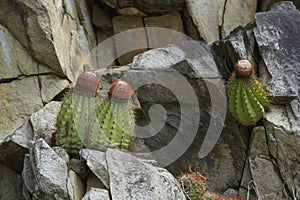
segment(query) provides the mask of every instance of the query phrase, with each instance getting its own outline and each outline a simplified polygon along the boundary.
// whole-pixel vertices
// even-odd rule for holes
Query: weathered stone
[[[103,4],[103,7],[110,9],[108,10],[113,10],[118,8],[118,5],[117,0],[97,0],[97,2],[99,2],[102,6]]]
[[[92,50],[96,45],[96,39],[94,33],[91,16],[90,12],[89,7],[90,6],[88,1],[75,0],[75,4],[77,9],[78,17],[78,19],[80,23],[80,25],[84,27],[84,34],[80,36],[82,37],[84,36],[86,37],[88,41],[89,49]]]
[[[135,17],[146,17],[147,15],[147,14],[141,11],[134,7],[128,7],[126,8],[118,9],[117,11],[119,15],[127,16],[130,17],[130,16]]]
[[[43,104],[41,99],[38,78],[35,76],[31,77],[27,77],[19,80],[15,80],[9,83],[4,83],[0,84],[0,92],[2,96],[0,100],[0,106],[2,113],[0,117],[0,141],[2,141],[9,135],[15,132],[15,130],[22,126],[26,120],[30,117],[30,115],[43,107]]]
[[[219,27],[221,27],[222,23],[222,19],[224,11],[225,4],[226,0],[213,0],[209,1],[203,0],[186,0],[186,5],[189,12],[194,22],[197,27],[201,37],[206,41],[206,42],[211,43],[219,39]],[[234,10],[230,12],[238,12]]]
[[[276,168],[276,165],[274,165],[270,156],[267,141],[265,128],[261,126],[253,128],[250,140],[249,156],[245,165],[243,176],[241,183],[240,194],[242,197],[246,198],[248,190],[250,191],[252,190],[252,200],[254,195],[261,199],[282,199],[282,183]],[[255,193],[252,189],[256,188],[255,189]]]
[[[238,124],[230,117],[228,112],[224,126],[224,128],[220,137],[218,140],[218,142],[208,156],[201,159],[197,159],[197,164],[192,165],[193,169],[200,172],[207,178],[207,184],[208,188],[222,192],[224,192],[228,188],[238,188],[240,184],[240,179],[242,176],[244,168],[244,163],[247,158],[247,146],[248,142],[247,137],[249,134],[248,130],[239,129]],[[193,148],[199,148],[197,143]],[[186,165],[184,170],[188,170]],[[186,160],[190,160],[187,157]],[[188,162],[192,162],[191,160]]]
[[[244,166],[244,170],[242,176],[241,182],[239,190],[239,196],[243,198],[248,198],[249,195],[249,200],[257,200],[256,192],[255,191],[255,187],[253,181],[252,175],[251,175],[249,163],[249,159],[247,159]]]
[[[186,35],[187,35],[193,39],[194,40],[198,40],[203,41],[203,40],[200,36],[198,31],[197,28],[193,22],[192,18],[191,17],[188,12],[187,8],[184,8],[183,10],[182,19]]]
[[[109,180],[107,170],[107,166],[104,152],[97,151],[95,150],[83,149],[80,151],[80,155],[87,161],[87,164],[91,170],[97,177],[106,187],[107,188],[109,188]]]
[[[69,163],[68,167],[81,177],[83,179],[85,178],[89,170],[86,164],[85,160],[81,159],[79,159],[71,158],[69,162]]]
[[[24,160],[24,167],[22,172],[23,186],[23,190],[25,194],[29,194],[29,196],[33,194],[34,194],[35,187],[35,183],[33,171],[30,160],[30,158],[29,154],[26,154]]]
[[[33,143],[30,149],[30,162],[33,172],[35,183],[35,190],[33,194],[35,196],[39,199],[64,199],[68,198],[67,184],[68,172],[67,166],[66,162],[55,153],[42,138]]]
[[[257,28],[254,29],[254,33],[263,62],[260,67],[260,76],[265,87],[269,94],[272,101],[278,103],[286,103],[295,98],[300,99],[300,90],[299,86],[300,80],[300,42],[297,36],[299,31],[300,16],[300,12],[293,6],[292,2],[283,2],[274,5],[274,6],[269,12],[261,13],[257,13],[255,16]],[[285,36],[289,34],[289,38]]]
[[[21,176],[12,170],[6,167],[0,163],[0,198],[3,199],[14,199],[23,200],[24,198],[22,192],[22,180]]]
[[[114,34],[120,34],[120,37],[115,37],[114,39],[116,51],[118,58],[119,64],[121,65],[125,65],[131,62],[132,62],[133,56],[137,55],[137,54],[141,53],[147,49],[147,39],[145,30],[141,29],[135,31],[127,32],[126,31],[130,29],[142,28],[143,26],[143,22],[142,18],[136,17],[128,17],[118,16],[113,18],[113,26]]]
[[[276,172],[275,168],[272,162],[266,158],[258,156],[251,156],[249,159],[250,169],[253,180],[256,190],[256,194],[259,199],[264,199],[268,200],[277,199],[283,199],[282,192],[282,184],[281,180],[279,176]]]
[[[165,1],[145,0],[118,0],[118,3],[119,7],[123,8],[128,7],[135,7],[147,13],[152,14],[157,14],[171,12],[175,10],[177,10],[183,5],[184,1],[185,0],[169,0]]]
[[[41,91],[42,99],[44,103],[48,103],[57,95],[61,92],[68,87],[69,83],[70,82],[66,79],[59,78],[58,76],[52,75],[40,75],[39,78],[40,83],[41,87]]]
[[[28,145],[29,141],[33,139],[33,131],[31,125],[29,121],[26,121],[22,127],[21,127],[17,130],[13,134],[8,136],[5,140],[0,143],[0,162],[19,173],[21,173],[23,168],[23,164],[24,156],[28,151],[29,147]]]
[[[133,156],[129,154],[116,149],[107,149],[106,156],[110,181],[110,189],[113,200],[126,199],[181,199],[185,199],[184,193],[182,192],[178,182],[176,180],[167,170],[163,168],[155,167],[147,163],[142,162],[140,159]]]
[[[93,7],[92,15],[93,15],[92,21],[94,25],[102,29],[103,30],[112,29],[112,16],[107,12],[100,8],[101,7],[97,4],[94,4]]]
[[[229,36],[221,40],[214,43],[213,47],[217,55],[215,58],[218,64],[219,70],[223,78],[230,78],[234,70],[234,65],[238,59],[244,58],[249,59],[254,69],[255,74],[257,71],[257,63],[259,62],[257,46],[253,31],[254,26],[255,28],[255,23],[251,23],[244,27],[240,27],[231,32]]]
[[[85,196],[81,199],[84,200],[110,200],[109,193],[109,191],[104,189],[92,188],[89,192],[85,194]]]
[[[92,173],[88,175],[86,183],[86,192],[90,191],[93,188],[97,188],[104,189],[107,187]]]
[[[264,12],[269,10],[272,6],[274,4],[281,1],[282,0],[261,0],[257,2],[259,3],[258,6],[258,10]],[[295,5],[299,10],[300,8],[300,2],[297,0],[292,0]]]
[[[252,131],[251,137],[250,140],[250,145],[249,150],[250,150],[249,154],[252,155],[264,155],[268,156],[269,154],[268,146],[267,145],[267,141],[266,137],[265,128],[261,126],[257,127],[255,127]]]
[[[222,33],[222,37],[224,37],[228,35],[236,27],[245,25],[250,22],[253,21],[257,6],[257,0],[232,0],[230,1],[226,1],[225,6],[225,8],[223,12],[224,13],[222,19],[222,29],[221,27]]]
[[[69,155],[66,150],[58,146],[54,146],[56,147],[52,147],[52,148],[57,155],[61,157],[59,158],[62,158],[68,165],[70,160],[70,159]]]
[[[150,17],[144,18],[144,22],[145,24],[148,42],[149,47],[153,48],[154,47],[163,47],[173,43],[177,43],[181,41],[187,40],[186,35],[184,35],[184,29],[182,21],[179,12],[174,12],[169,14],[160,16]],[[147,29],[147,27],[159,27],[173,30],[182,33],[182,35],[169,31],[169,34],[160,34],[160,29]]]
[[[39,73],[38,72],[37,65],[33,60],[31,56],[26,52],[26,50],[14,36],[3,26],[2,26],[0,22],[0,38],[1,42],[0,57],[0,66],[1,64],[0,73],[0,81],[7,81],[15,79],[21,76],[26,76]]]
[[[67,185],[69,196],[70,200],[81,200],[85,193],[85,187],[83,182],[75,172],[71,170],[69,170]]]
[[[75,67],[80,65],[80,63],[92,47],[96,46],[95,39],[87,10],[86,2],[72,0],[63,2],[63,1],[58,2],[55,4],[43,1],[34,2],[22,1],[5,1],[1,1],[1,7],[11,16],[9,17],[1,18],[0,20],[25,47],[30,50],[32,55],[39,61],[45,64],[57,73],[61,75],[66,75],[70,80],[74,81],[78,70],[83,70]],[[76,48],[76,52],[72,49]]]
[[[268,148],[273,148],[273,153],[275,156],[277,164],[281,177],[288,187],[291,195],[295,191],[298,195],[300,192],[300,182],[299,184],[300,176],[300,159],[299,155],[300,149],[300,119],[296,116],[300,114],[300,110],[292,112],[291,106],[285,106],[275,105],[270,106],[270,111],[266,114],[265,123],[266,130],[268,134],[272,135],[273,142],[271,147]]]
[[[113,65],[115,65],[115,59],[117,58],[115,46],[113,38],[113,29],[101,30],[103,29],[97,29],[96,35],[97,39],[97,44],[98,44],[97,48],[94,49],[90,55],[90,56],[95,57],[96,57],[97,61],[97,66],[99,66],[99,68],[110,67]],[[106,65],[104,64],[103,66],[103,63],[106,63]]]
[[[48,104],[42,109],[33,114],[32,115],[30,119],[33,128],[34,134],[34,140],[39,140],[37,139],[42,138],[49,144],[51,144],[51,140],[52,136],[56,129],[56,118],[60,110],[61,106],[61,102],[57,102],[53,101]]]
[[[227,199],[235,197],[239,195],[239,191],[235,189],[231,188],[229,188],[223,193],[223,197]]]

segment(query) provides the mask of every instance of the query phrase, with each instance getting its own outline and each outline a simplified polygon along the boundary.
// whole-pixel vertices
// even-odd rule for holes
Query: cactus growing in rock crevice
[[[82,146],[92,149],[105,150],[109,147],[118,147],[124,149],[129,149],[129,147],[135,123],[133,110],[129,102],[132,93],[131,86],[124,81],[117,80],[110,86],[110,90],[107,97],[104,101],[100,101],[97,95],[97,91],[100,83],[99,79],[94,72],[82,72],[79,76],[73,89],[66,97],[62,104],[61,109],[58,115],[56,124],[57,128],[54,138],[56,145],[66,149],[68,153],[76,155]]]
[[[116,147],[124,149],[129,149],[132,135],[134,130],[135,120],[134,113],[129,101],[132,91],[131,87],[126,81],[118,80],[111,84],[109,91],[108,96],[99,106],[97,110],[97,118],[99,123],[101,127],[101,134],[105,136],[108,140],[108,145],[112,147]],[[99,143],[96,138],[91,139],[92,145]]]
[[[82,146],[82,140],[79,136],[79,132],[82,135],[89,131],[89,124],[85,125],[87,121],[92,121],[92,115],[90,115],[89,119],[81,119],[86,117],[86,110],[85,106],[89,106],[89,104],[94,104],[97,100],[96,96],[100,81],[96,74],[92,72],[83,72],[78,76],[75,87],[73,89],[70,93],[68,93],[65,99],[62,103],[61,109],[58,115],[56,125],[57,129],[55,133],[55,145],[60,146],[65,149],[66,149],[68,153],[77,155]],[[91,112],[93,112],[91,107]],[[96,120],[93,121],[96,122]]]
[[[241,125],[248,126],[252,126],[256,124],[264,115],[265,109],[268,105],[267,94],[263,88],[262,84],[258,79],[253,72],[251,62],[245,59],[240,59],[235,65],[235,71],[229,81],[227,90],[229,111],[232,115]]]

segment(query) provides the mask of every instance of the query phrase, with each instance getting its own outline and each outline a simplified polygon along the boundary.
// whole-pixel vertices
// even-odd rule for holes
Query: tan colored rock
[[[38,73],[37,64],[33,61],[32,57],[28,54],[26,50],[20,43],[10,32],[8,32],[10,31],[0,24],[0,39],[1,43],[0,54],[0,80],[3,79],[13,79],[23,75],[27,75],[36,74]]]
[[[84,184],[82,180],[74,171],[70,170],[69,170],[67,186],[69,194],[70,199],[73,200],[81,200],[85,193],[85,188]]]
[[[96,38],[94,34],[94,30],[93,28],[91,16],[89,8],[88,1],[76,0],[75,0],[75,4],[77,9],[78,17],[80,24],[77,24],[83,27],[85,32],[82,36],[84,36],[85,35],[88,41],[88,45],[90,50],[92,50],[96,45]]]
[[[184,29],[182,21],[179,12],[174,12],[172,13],[160,16],[152,17],[148,17],[144,19],[145,25],[147,27],[159,27],[173,30],[184,34]],[[159,29],[146,29],[149,47],[161,47],[178,42],[186,40],[186,39],[185,35],[181,35],[177,33],[175,33],[171,31],[166,34]]]
[[[226,4],[224,13],[224,17],[222,27],[222,36],[223,38],[229,34],[236,27],[245,25],[250,22],[254,20],[254,15],[256,11],[257,5],[257,0],[229,0],[231,1],[226,1]]]
[[[96,44],[96,42],[89,14],[88,8],[85,1],[70,0],[68,1],[57,1],[55,4],[50,1],[28,1],[23,0],[14,2],[11,7],[11,1],[1,1],[0,5],[11,17],[5,17],[6,22],[1,16],[0,23],[4,22],[4,24],[8,29],[21,43],[25,47],[29,50],[36,60],[44,64],[60,75],[65,75],[72,81],[74,81],[77,74],[84,69],[79,67],[84,58]]]
[[[147,14],[134,7],[125,7],[127,8],[118,9],[117,11],[119,15],[127,16],[131,17],[129,16],[138,17],[146,17],[147,15]]]
[[[63,79],[55,75],[49,74],[51,75],[40,75],[39,77],[41,88],[41,94],[43,102],[48,103],[58,94],[68,87],[69,83],[69,81],[65,79]]]
[[[0,84],[0,95],[1,93],[0,104],[1,112],[0,119],[1,123],[0,124],[0,141],[2,141],[7,135],[11,134],[18,128],[23,125],[26,120],[31,116],[31,114],[42,108],[43,104],[41,98],[39,85],[37,76],[31,76],[33,77],[28,77],[18,80],[13,81],[9,83],[4,83]]]
[[[112,29],[112,16],[107,12],[100,8],[101,7],[97,4],[94,4],[93,7],[92,16],[93,14],[92,20],[93,24],[98,27],[102,29],[103,30]]]
[[[206,42],[211,43],[215,41],[220,39],[219,36],[219,28],[222,24],[222,19],[224,7],[226,0],[209,0],[211,1],[203,0],[186,0],[186,5],[189,12],[197,28],[200,35]]]
[[[115,45],[119,63],[121,65],[125,65],[131,62],[134,56],[145,51],[147,48],[147,41],[146,34],[145,30],[141,29],[132,31],[126,31],[130,29],[142,28],[143,26],[143,22],[142,18],[136,17],[130,17],[118,16],[113,18],[113,26],[114,34],[119,34],[115,39]]]
[[[255,157],[249,158],[250,170],[255,187],[257,191],[257,195],[258,199],[264,199],[268,200],[279,199],[283,199],[282,192],[282,183],[280,178],[276,171],[275,167],[271,161],[267,158],[257,156]]]

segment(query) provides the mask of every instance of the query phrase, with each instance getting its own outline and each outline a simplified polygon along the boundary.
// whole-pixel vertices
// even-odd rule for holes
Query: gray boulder
[[[179,184],[175,178],[164,168],[156,167],[144,162],[140,159],[135,157],[128,153],[123,152],[119,150],[113,149],[108,149],[106,153],[107,166],[110,179],[110,189],[113,200],[128,200],[126,199],[137,200],[143,199],[148,200],[156,199],[167,200],[175,200],[186,199],[183,192],[182,192]]]
[[[68,197],[67,185],[68,173],[67,165],[65,161],[51,149],[48,145],[43,139],[40,139],[35,142],[31,144],[29,156],[26,156],[26,159],[24,161],[24,166],[23,175],[24,183],[28,192],[36,199],[67,199]]]

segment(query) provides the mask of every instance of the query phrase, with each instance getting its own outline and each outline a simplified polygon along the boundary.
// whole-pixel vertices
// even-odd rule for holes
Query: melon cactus
[[[82,72],[79,76],[73,89],[66,97],[62,104],[61,109],[58,115],[56,124],[57,128],[55,135],[55,144],[67,150],[68,153],[75,154],[84,146],[87,148],[101,150],[105,150],[109,147],[116,147],[124,149],[129,149],[130,144],[135,122],[133,110],[129,102],[132,92],[131,87],[127,82],[119,80],[114,82],[111,86],[107,96],[104,101],[100,101],[100,99],[97,95],[97,91],[100,83],[99,79],[94,72]]]
[[[235,71],[229,81],[227,90],[229,111],[232,115],[241,125],[246,126],[253,126],[263,117],[265,113],[265,109],[268,105],[267,94],[263,87],[261,83],[258,79],[253,72],[252,65],[249,60],[244,59],[240,59],[235,65]]]
[[[92,112],[93,114],[93,106],[97,100],[96,96],[100,81],[96,74],[92,72],[82,72],[78,77],[75,86],[72,91],[68,93],[66,97],[62,103],[61,109],[57,117],[56,125],[57,129],[55,133],[55,145],[60,146],[65,149],[66,149],[68,153],[77,155],[82,146],[82,140],[80,135],[86,135],[86,132],[91,132],[90,127],[93,127],[96,122],[97,124],[96,117],[93,120]],[[88,112],[86,106],[91,107]],[[95,122],[91,125],[92,120]],[[97,132],[99,133],[99,129]]]
[[[131,96],[132,90],[130,85],[126,82],[121,80],[117,80],[111,84],[108,94],[107,98],[100,104],[97,110],[97,118],[101,128],[101,135],[106,137],[108,140],[108,146],[113,147],[117,147],[123,149],[129,149],[132,135],[134,130],[135,120],[134,113],[132,107],[129,102]],[[100,141],[92,136],[91,140],[92,146],[97,145]]]

